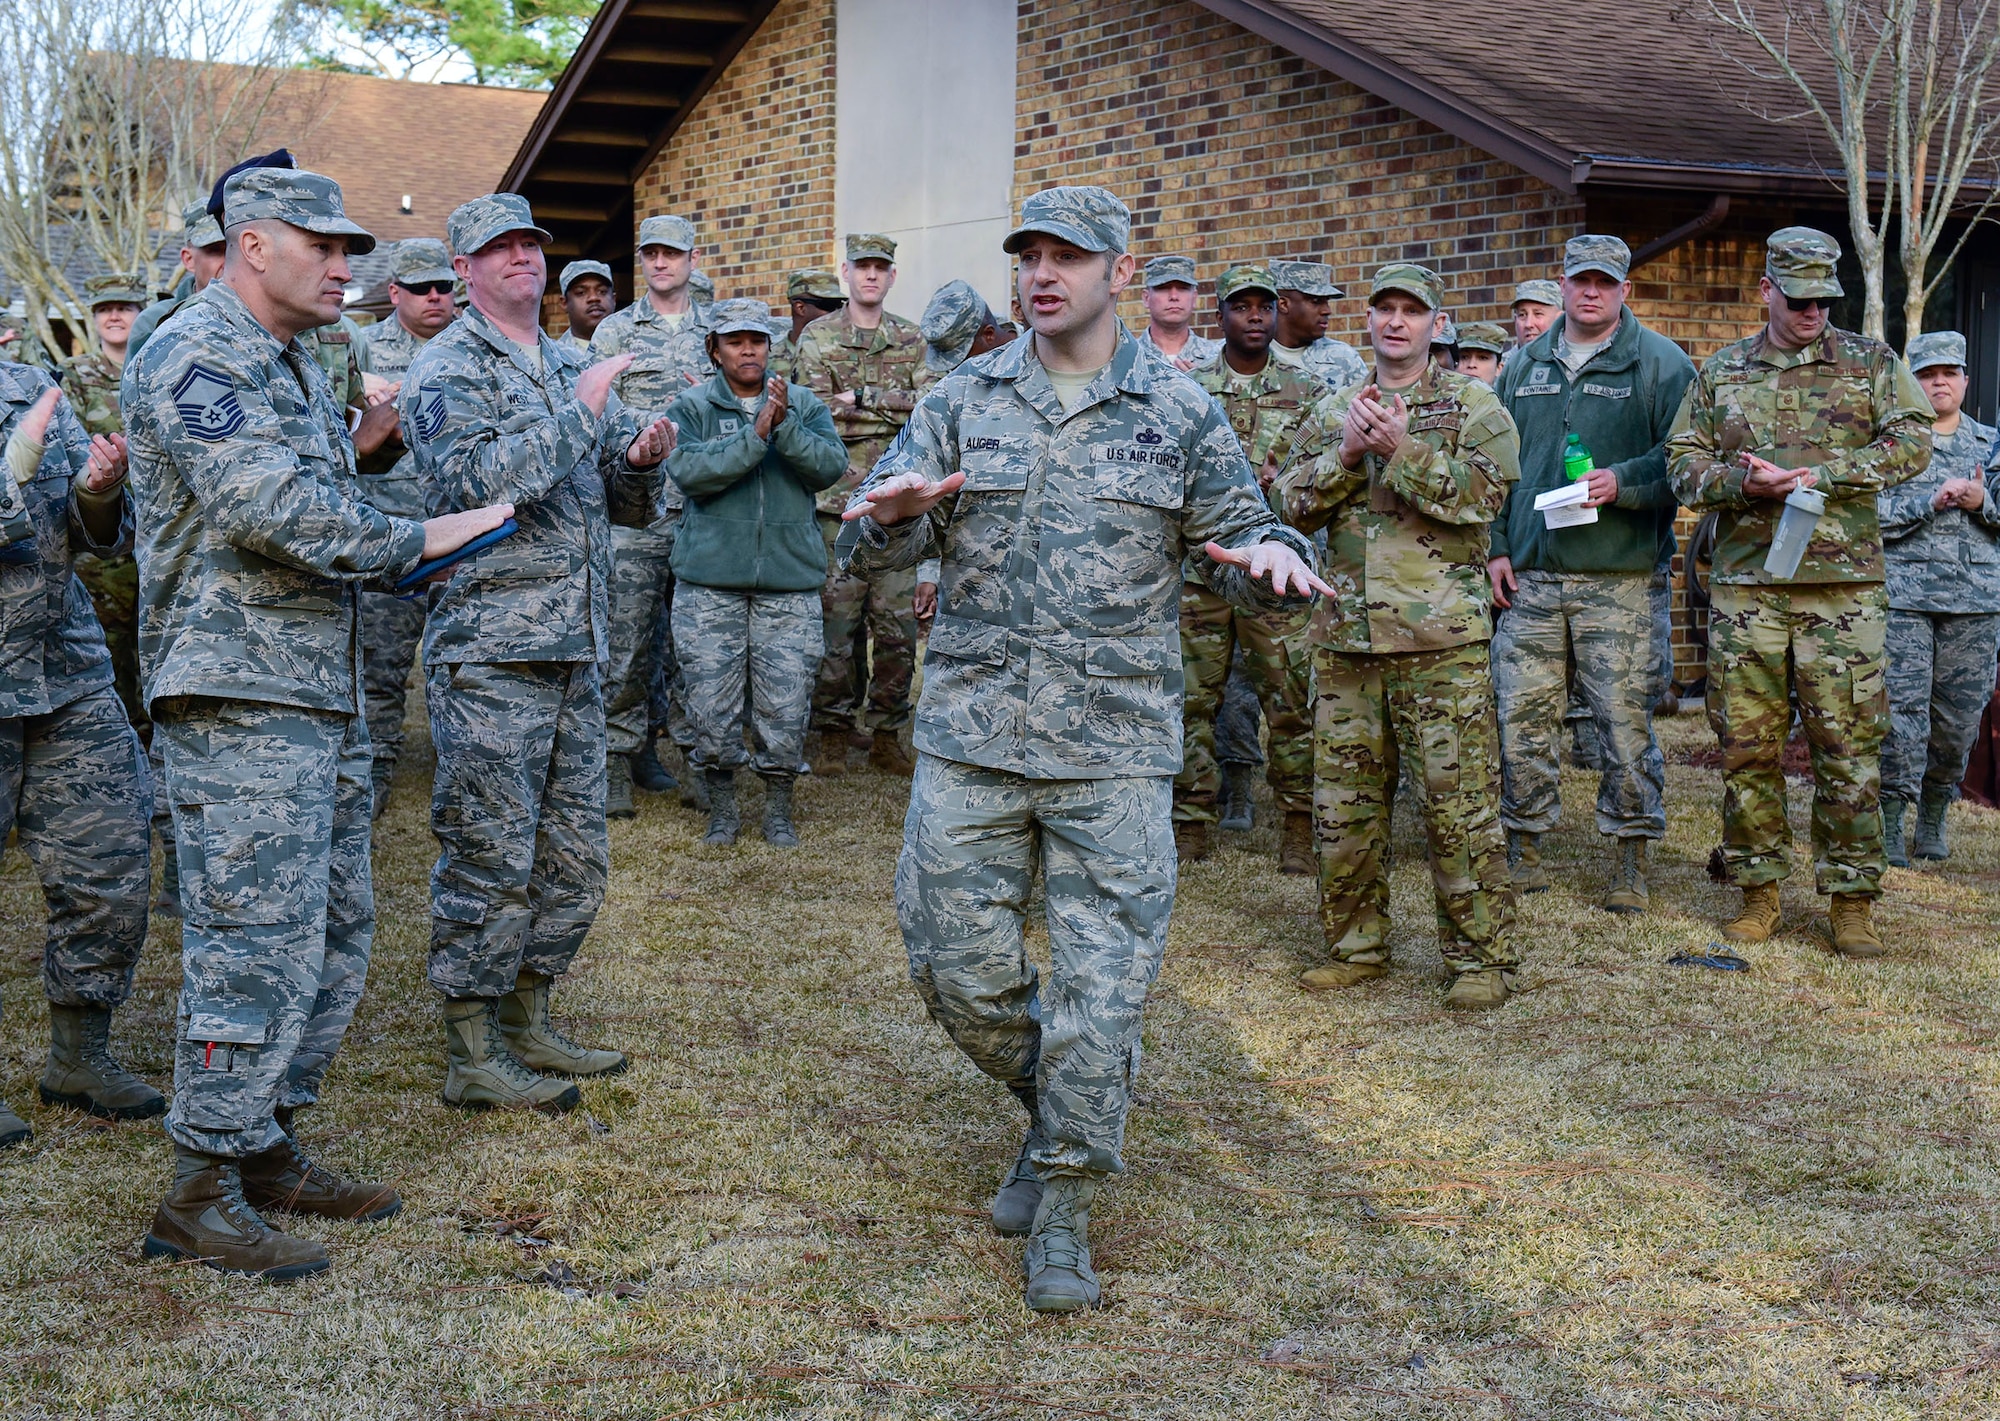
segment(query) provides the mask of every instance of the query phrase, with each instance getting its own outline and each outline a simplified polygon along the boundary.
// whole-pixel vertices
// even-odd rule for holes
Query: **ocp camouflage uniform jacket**
[[[124,432],[120,399],[122,370],[99,351],[84,351],[64,361],[58,368],[58,376],[64,395],[90,435],[105,435]]]
[[[613,391],[625,407],[647,420],[659,417],[681,396],[715,373],[705,347],[710,325],[709,308],[692,301],[678,329],[671,329],[643,291],[634,302],[605,318],[593,334],[584,366],[622,354],[632,354],[634,363],[613,382]],[[663,512],[670,516],[683,506],[683,494],[669,479],[665,482]]]
[[[1876,495],[1917,475],[1931,458],[1931,404],[1901,359],[1881,342],[1830,327],[1814,343],[1796,352],[1773,348],[1763,331],[1723,348],[1702,364],[1684,399],[1667,442],[1668,474],[1680,503],[1700,511],[1719,510],[1712,579],[1719,583],[1768,584],[1777,581],[1762,569],[1784,501],[1745,497],[1743,454],[1755,454],[1783,468],[1811,467],[1829,502],[1790,585],[1882,581],[1884,573]]]
[[[330,391],[337,405],[343,410],[365,408],[365,393],[359,361],[359,351],[362,340],[362,328],[349,317],[341,316],[336,321],[301,333],[300,343],[320,366],[328,381]]]
[[[345,418],[317,364],[298,340],[283,345],[253,318],[237,293],[218,279],[163,325],[128,366],[126,386],[132,491],[139,531],[139,651],[149,709],[166,697],[203,696],[257,701],[346,714],[361,712],[357,585],[407,575],[423,557],[422,524],[384,514],[363,501]]]
[[[850,304],[813,321],[801,332],[791,364],[790,379],[811,389],[828,408],[849,456],[849,475],[819,495],[817,505],[820,512],[837,515],[909,418],[921,395],[925,345],[918,324],[884,311],[880,326],[871,332],[855,327]],[[855,403],[850,409],[833,398],[844,390],[855,393]]]
[[[126,485],[98,497],[83,491],[80,478],[89,454],[89,438],[69,405],[59,402],[44,437],[44,451],[34,479],[20,486],[0,461],[0,569],[0,720],[47,714],[113,682],[112,663],[90,600],[73,574],[73,557],[80,550],[107,556],[131,551],[133,525]],[[0,448],[52,381],[44,371],[0,360]],[[110,543],[97,542],[84,518],[82,501],[90,497],[117,508],[117,536]]]
[[[1181,767],[1182,672],[1179,605],[1184,555],[1210,539],[1233,549],[1275,538],[1309,559],[1309,543],[1276,523],[1261,502],[1235,435],[1205,391],[1149,356],[1121,330],[1115,356],[1067,413],[1034,353],[1032,332],[961,366],[926,392],[895,446],[862,488],[911,470],[937,481],[962,470],[967,482],[926,516],[884,528],[865,518],[846,525],[838,542],[842,564],[856,571],[911,568],[931,557],[942,558],[939,611],[931,632],[913,744],[923,753],[1039,779],[1173,775]],[[1213,566],[1210,586],[1232,601],[1258,612],[1291,606],[1237,568]]]
[[[363,464],[362,481],[369,501],[384,512],[420,519],[426,516],[426,506],[413,455],[405,446],[386,468],[381,467],[382,451]],[[410,366],[428,342],[412,333],[393,312],[384,320],[364,330],[356,350],[359,370],[397,384],[405,379]]]
[[[641,426],[612,392],[600,417],[574,395],[581,361],[544,334],[539,336],[540,374],[516,344],[473,305],[420,352],[407,374],[398,400],[402,426],[433,516],[503,502],[514,503],[519,533],[457,564],[429,612],[423,653],[426,664],[605,661],[609,655],[607,596],[611,562],[610,523],[642,528],[659,516],[664,467],[634,471],[623,456]]]
[[[1885,545],[1885,567],[1890,608],[1937,613],[2000,613],[2000,458],[1988,459],[1994,451],[1995,429],[1962,415],[1957,429],[1950,436],[1935,436],[1930,464],[1923,472],[1877,497],[1877,509]],[[1944,483],[1957,477],[1983,484],[1984,502],[1978,510],[1933,507],[1933,499]]]
[[[1310,629],[1314,643],[1347,654],[1427,652],[1491,639],[1490,590],[1486,574],[1488,527],[1519,475],[1519,438],[1511,418],[1492,391],[1475,379],[1442,369],[1433,361],[1413,389],[1402,394],[1409,411],[1408,437],[1390,459],[1369,452],[1357,470],[1345,469],[1339,460],[1344,414],[1363,386],[1354,385],[1323,398],[1293,444],[1291,460],[1270,490],[1271,504],[1291,526],[1308,534],[1325,526],[1328,536],[1323,576],[1337,594],[1316,606]]]

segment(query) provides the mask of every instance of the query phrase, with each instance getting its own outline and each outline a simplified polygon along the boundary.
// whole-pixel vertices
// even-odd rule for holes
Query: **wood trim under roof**
[[[548,250],[553,263],[586,257],[607,261],[624,287],[633,250],[633,188],[638,179],[778,3],[773,0],[606,0],[508,167],[500,187],[527,196],[539,222],[556,238]]]

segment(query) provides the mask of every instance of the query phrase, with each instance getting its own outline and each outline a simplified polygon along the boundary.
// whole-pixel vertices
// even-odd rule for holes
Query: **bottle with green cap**
[[[1594,467],[1594,458],[1577,433],[1571,432],[1567,437],[1563,461],[1564,473],[1567,480],[1573,482],[1585,478]]]

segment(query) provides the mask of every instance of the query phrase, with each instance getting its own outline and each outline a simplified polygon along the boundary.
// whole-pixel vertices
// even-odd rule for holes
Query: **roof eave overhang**
[[[505,172],[498,189],[505,191],[518,191],[559,126],[571,102],[586,83],[591,69],[633,0],[604,0],[581,42],[550,93]]]

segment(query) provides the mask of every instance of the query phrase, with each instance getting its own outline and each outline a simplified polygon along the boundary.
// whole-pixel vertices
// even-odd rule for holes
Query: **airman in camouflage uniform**
[[[1187,686],[1183,711],[1184,765],[1174,785],[1176,844],[1184,863],[1205,855],[1208,826],[1215,822],[1222,778],[1214,753],[1217,714],[1237,647],[1270,727],[1269,778],[1283,821],[1279,862],[1284,873],[1311,874],[1316,870],[1312,833],[1313,783],[1311,649],[1306,636],[1310,608],[1257,612],[1236,608],[1202,577],[1199,554],[1190,560],[1181,594],[1180,635]],[[1269,270],[1244,265],[1226,270],[1217,281],[1218,306],[1225,335],[1225,349],[1189,376],[1220,404],[1251,468],[1266,486],[1289,457],[1293,439],[1315,405],[1329,392],[1315,376],[1269,356],[1269,334],[1278,290]],[[1237,364],[1258,366],[1245,374]]]
[[[184,274],[171,296],[145,307],[136,318],[127,345],[126,356],[127,366],[162,322],[177,312],[191,296],[204,289],[220,270],[224,257],[224,239],[219,222],[208,211],[207,199],[188,204],[183,210],[183,244],[179,254]]]
[[[311,172],[255,167],[227,178],[222,195],[231,256],[222,276],[166,323],[127,369],[126,402],[139,537],[141,661],[181,857],[183,978],[176,1044],[175,1097],[166,1125],[178,1153],[175,1184],[158,1211],[144,1249],[282,1279],[328,1266],[322,1245],[269,1230],[255,1210],[276,1207],[340,1218],[382,1218],[399,1206],[393,1189],[351,1183],[303,1157],[290,1130],[292,1111],[313,1103],[363,990],[375,922],[369,867],[368,743],[360,689],[357,586],[409,574],[427,552],[426,526],[378,512],[363,500],[344,414],[294,329],[282,338],[257,321],[236,285],[263,292],[313,266],[321,279],[346,280],[345,250],[367,253],[374,240],[345,216],[337,183]],[[344,238],[330,257],[307,245],[302,232]],[[255,243],[269,260],[262,271],[238,254]]]
[[[587,364],[590,339],[608,312],[615,286],[611,269],[603,262],[592,260],[578,260],[567,263],[562,269],[559,278],[559,289],[568,312],[569,325],[556,341],[577,356],[580,362]],[[602,311],[586,329],[579,321],[598,310]],[[587,299],[604,305],[585,308],[582,303]],[[575,285],[580,280],[590,283],[579,289]]]
[[[83,350],[60,365],[58,377],[65,395],[89,435],[110,435],[124,432],[120,404],[120,384],[132,323],[146,302],[145,280],[139,276],[105,275],[86,282],[86,292],[98,337],[97,348]],[[129,552],[107,558],[83,551],[75,560],[75,571],[88,590],[112,658],[117,694],[134,726],[145,736],[151,731],[139,691],[136,634],[137,600],[137,568]]]
[[[567,1110],[580,1099],[577,1089],[549,1076],[599,1076],[624,1069],[623,1054],[580,1046],[557,1031],[547,1017],[551,984],[567,971],[602,902],[607,876],[604,707],[599,669],[610,653],[611,521],[633,529],[658,524],[663,477],[658,427],[644,430],[610,387],[626,370],[621,356],[587,370],[538,328],[546,234],[516,193],[473,198],[452,212],[447,227],[473,299],[463,316],[430,342],[411,365],[399,396],[405,435],[434,515],[499,502],[512,504],[519,532],[453,569],[431,606],[424,646],[428,708],[437,758],[431,822],[441,850],[433,872],[429,980],[442,994],[450,1064],[443,1096],[453,1106]]]
[[[1330,266],[1311,260],[1285,259],[1270,262],[1270,272],[1280,288],[1280,313],[1271,348],[1273,356],[1281,362],[1302,367],[1335,392],[1366,379],[1367,364],[1352,346],[1325,335],[1330,301],[1345,294],[1332,280]],[[1299,342],[1295,345],[1281,343],[1288,334]]]
[[[40,1098],[118,1120],[159,1115],[165,1108],[160,1093],[125,1070],[108,1054],[111,1013],[128,998],[147,925],[149,782],[140,746],[114,692],[111,660],[87,599],[71,572],[76,553],[89,550],[112,556],[131,548],[132,524],[119,455],[100,442],[98,455],[73,410],[56,399],[47,374],[23,365],[0,361],[0,595],[6,609],[0,634],[0,844],[16,829],[41,882],[49,912],[41,963],[51,1019],[51,1049]],[[27,1124],[0,1102],[0,1148],[29,1138]]]
[[[416,658],[428,604],[424,591],[408,597],[391,591],[365,588],[360,593],[365,700],[372,754],[371,785],[374,816],[379,817],[386,805],[395,767],[403,745],[407,689]],[[399,303],[388,318],[364,330],[355,355],[360,371],[399,387],[413,359],[436,333],[416,330],[410,321],[430,323],[420,301],[440,301],[446,323],[455,313],[447,290],[443,298],[418,296],[415,287],[453,284],[455,277],[447,247],[435,239],[408,239],[398,244],[391,276]],[[358,460],[365,498],[380,511],[404,518],[421,519],[427,510],[414,459],[397,434],[370,456]]]
[[[1387,849],[1400,760],[1410,762],[1428,834],[1440,943],[1452,979],[1447,1006],[1477,1010],[1504,1005],[1518,957],[1510,941],[1514,904],[1500,823],[1498,737],[1488,659],[1491,595],[1486,579],[1487,528],[1518,476],[1518,437],[1506,410],[1482,383],[1439,369],[1427,354],[1433,313],[1443,305],[1443,281],[1423,266],[1398,262],[1379,269],[1371,282],[1369,324],[1378,364],[1371,384],[1350,386],[1320,402],[1269,496],[1287,522],[1304,533],[1326,529],[1325,574],[1336,595],[1316,605],[1310,632],[1315,648],[1315,796],[1325,942],[1336,961],[1303,974],[1310,989],[1341,989],[1385,974],[1390,960]]]
[[[1459,328],[1456,348],[1458,357],[1457,369],[1491,387],[1495,385],[1509,340],[1505,328],[1494,322],[1469,322]]]
[[[652,694],[656,674],[666,678],[670,687],[678,682],[676,667],[660,664],[660,657],[675,658],[668,616],[673,584],[670,563],[683,498],[677,486],[666,480],[664,511],[649,527],[612,527],[609,657],[603,674],[608,783],[607,806],[614,818],[633,815],[634,758],[650,752],[654,720]],[[675,264],[683,254],[691,262],[699,253],[693,225],[681,216],[653,216],[640,223],[639,242],[642,264],[651,260],[646,287],[630,305],[606,318],[591,338],[590,357],[594,362],[629,353],[633,362],[612,384],[623,407],[650,417],[663,413],[679,396],[714,373],[706,351],[708,312],[691,293],[692,268],[678,289],[670,284],[678,265],[658,266],[662,253]]]
[[[822,600],[826,642],[813,704],[813,727],[820,735],[812,762],[823,775],[842,772],[848,745],[868,745],[872,764],[894,773],[908,773],[913,768],[898,739],[909,720],[916,637],[913,569],[877,567],[865,572],[838,567],[831,555],[845,504],[905,424],[919,396],[925,347],[919,326],[884,310],[880,304],[893,283],[896,242],[879,234],[849,234],[843,271],[852,294],[862,289],[862,266],[874,263],[888,273],[871,302],[854,295],[845,307],[810,324],[799,338],[791,379],[811,389],[830,410],[849,456],[848,475],[819,496],[820,523],[829,555],[829,573]]]
[[[1181,763],[1179,598],[1184,556],[1212,540],[1235,552],[1208,566],[1217,587],[1253,606],[1279,605],[1269,590],[1253,586],[1249,564],[1305,594],[1307,544],[1270,519],[1222,412],[1199,388],[1146,354],[1116,320],[1115,295],[1132,277],[1126,207],[1103,188],[1053,188],[1030,197],[1005,249],[1018,255],[1022,304],[1052,326],[961,366],[925,393],[903,434],[854,500],[840,555],[859,571],[942,558],[942,591],[914,733],[919,756],[895,891],[913,979],[932,1016],[981,1070],[1004,1084],[1030,1112],[1031,1129],[992,1209],[1000,1232],[1027,1235],[1028,1305],[1063,1312],[1098,1302],[1087,1246],[1088,1205],[1101,1180],[1120,1171],[1125,1116],[1138,1067],[1142,1008],[1164,949],[1175,884],[1170,784]],[[1045,989],[1022,947],[1022,919],[1040,859],[1053,966]],[[1103,267],[1054,257],[1102,252]]]
[[[1949,857],[1943,829],[1949,804],[1957,797],[1984,709],[1993,689],[1996,653],[2000,653],[2000,459],[1993,428],[1965,415],[1966,339],[1955,331],[1922,334],[1909,343],[1909,363],[1938,414],[1929,466],[1911,480],[1878,495],[1889,606],[1885,643],[1891,723],[1882,758],[1882,803],[1888,863],[1907,867],[1910,851],[1923,860]],[[1903,820],[1910,803],[1920,806],[1916,841],[1906,849]]]
[[[1191,319],[1180,327],[1181,340],[1175,351],[1169,354],[1161,344],[1160,300],[1164,297],[1173,299],[1177,309],[1191,318],[1198,284],[1193,258],[1181,255],[1166,255],[1151,258],[1144,267],[1145,301],[1152,319],[1137,338],[1149,352],[1157,355],[1172,368],[1185,373],[1218,357],[1222,347],[1220,340],[1199,335],[1191,329]]]
[[[846,305],[846,296],[835,273],[808,269],[788,273],[786,293],[791,315],[791,326],[773,342],[770,370],[772,374],[790,381],[795,380],[795,363],[798,337],[811,322]]]
[[[1683,505],[1719,514],[1711,587],[1709,714],[1724,757],[1723,860],[1731,880],[1745,891],[1742,911],[1723,931],[1734,942],[1761,942],[1777,929],[1790,840],[1781,757],[1796,705],[1812,749],[1815,786],[1811,827],[1817,891],[1832,895],[1833,946],[1845,955],[1872,958],[1885,950],[1869,914],[1884,868],[1879,753],[1889,714],[1883,663],[1886,610],[1882,540],[1876,496],[1921,472],[1931,455],[1931,405],[1903,362],[1882,343],[1830,327],[1826,312],[1842,289],[1837,277],[1838,242],[1813,228],[1788,227],[1770,236],[1761,291],[1770,317],[1766,328],[1717,352],[1703,363],[1683,402],[1667,446],[1669,476]],[[1787,494],[1808,485],[1827,500],[1803,559],[1789,580],[1763,569]]]

